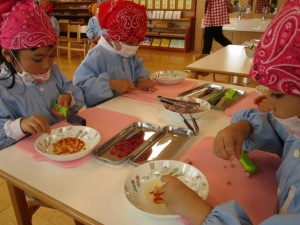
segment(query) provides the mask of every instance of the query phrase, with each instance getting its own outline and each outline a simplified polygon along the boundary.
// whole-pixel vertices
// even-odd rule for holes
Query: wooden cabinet
[[[232,44],[239,45],[243,44],[246,41],[253,39],[259,39],[262,37],[263,33],[261,32],[255,32],[237,31],[232,31],[224,30],[223,33],[232,43]],[[214,52],[222,48],[224,46],[222,46],[218,43],[215,41],[213,41],[212,51]]]
[[[80,22],[87,25],[89,18],[93,16],[92,15],[88,10],[88,6],[93,3],[97,2],[96,0],[94,1],[86,1],[80,0],[82,1],[76,1],[62,0],[60,1],[50,1],[52,2],[54,6],[54,10],[53,14],[58,20],[62,19],[66,19],[72,22]]]
[[[192,50],[193,46],[193,40],[194,22],[193,17],[185,17],[187,18],[175,19],[148,19],[147,31],[146,36],[146,44],[142,44],[140,48],[146,48],[162,50],[182,52],[188,52]]]
[[[147,12],[148,23],[146,37],[146,43],[141,44],[141,48],[155,49],[160,50],[172,51],[181,52],[188,52],[193,50],[194,44],[194,36],[195,24],[196,8],[197,0],[132,0],[135,2],[142,5],[145,5]]]

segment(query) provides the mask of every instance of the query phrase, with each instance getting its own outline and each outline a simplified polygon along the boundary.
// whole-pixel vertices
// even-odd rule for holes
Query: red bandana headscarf
[[[135,42],[140,42],[144,40],[146,32],[147,26],[147,20],[145,7],[130,1],[120,0],[116,0],[111,2],[103,2],[100,4],[98,17],[101,27],[107,30],[108,39],[116,41]]]
[[[6,1],[0,1],[0,17],[1,15],[0,24],[0,44],[3,48],[8,49],[12,49],[16,50],[21,49],[25,49],[37,47],[42,47],[56,44],[57,40],[55,30],[48,15],[42,10],[31,0],[10,0]]]
[[[300,0],[287,0],[280,11],[267,28],[256,50],[249,76],[254,80],[261,84],[279,92],[300,97]]]
[[[40,3],[40,7],[47,13],[52,13],[54,9],[54,7],[52,3],[50,2],[45,2],[41,4]]]

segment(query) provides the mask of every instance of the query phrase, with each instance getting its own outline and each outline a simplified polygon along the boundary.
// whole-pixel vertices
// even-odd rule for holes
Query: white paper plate
[[[92,128],[84,126],[67,126],[58,128],[52,130],[50,135],[46,134],[41,135],[35,142],[35,148],[37,152],[48,158],[52,160],[61,161],[69,161],[73,160],[78,159],[85,156],[90,153],[99,142],[101,137],[98,131]],[[63,154],[58,154],[54,148],[54,144],[61,140],[66,138],[78,138],[79,140],[77,140],[78,145],[84,143],[84,147],[79,151],[75,153]],[[72,152],[76,147],[70,148]]]
[[[167,85],[177,84],[181,82],[182,82],[183,79],[185,79],[186,75],[187,74],[181,71],[175,70],[161,70],[163,71],[158,71],[152,74],[153,78],[158,82],[162,84],[169,84]]]
[[[171,160],[159,160],[146,163],[141,165],[136,168],[130,173],[125,182],[124,186],[124,190],[126,197],[130,203],[136,208],[141,211],[149,215],[160,217],[173,217],[171,218],[179,217],[178,215],[174,215],[169,212],[164,203],[158,204],[154,202],[154,198],[151,192],[157,187],[161,187],[163,183],[162,184],[161,179],[162,175],[170,174],[174,175],[197,193],[201,197],[206,200],[209,190],[209,186],[206,177],[197,169],[191,165],[179,161]]]

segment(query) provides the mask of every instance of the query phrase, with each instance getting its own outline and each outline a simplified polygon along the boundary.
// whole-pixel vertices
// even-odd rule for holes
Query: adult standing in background
[[[50,2],[45,2],[40,5],[41,9],[43,9],[50,18],[53,26],[55,29],[57,37],[60,35],[60,27],[58,22],[56,18],[52,15],[54,8],[53,4]]]
[[[202,54],[210,54],[212,46],[213,40],[215,40],[223,46],[226,46],[233,43],[229,40],[223,35],[223,31],[222,29],[223,25],[228,24],[230,23],[229,18],[229,13],[233,8],[232,3],[231,5],[230,0],[206,0],[205,12],[204,23],[204,39],[203,43]]]

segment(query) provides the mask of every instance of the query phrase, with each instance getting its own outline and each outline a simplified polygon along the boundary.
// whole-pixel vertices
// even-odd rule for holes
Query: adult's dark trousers
[[[223,46],[228,46],[226,45],[232,44],[231,41],[226,38],[223,34],[222,26],[218,26],[214,27],[205,27],[204,32],[204,39],[202,51],[202,54],[210,54],[212,47],[213,39],[214,39]]]

